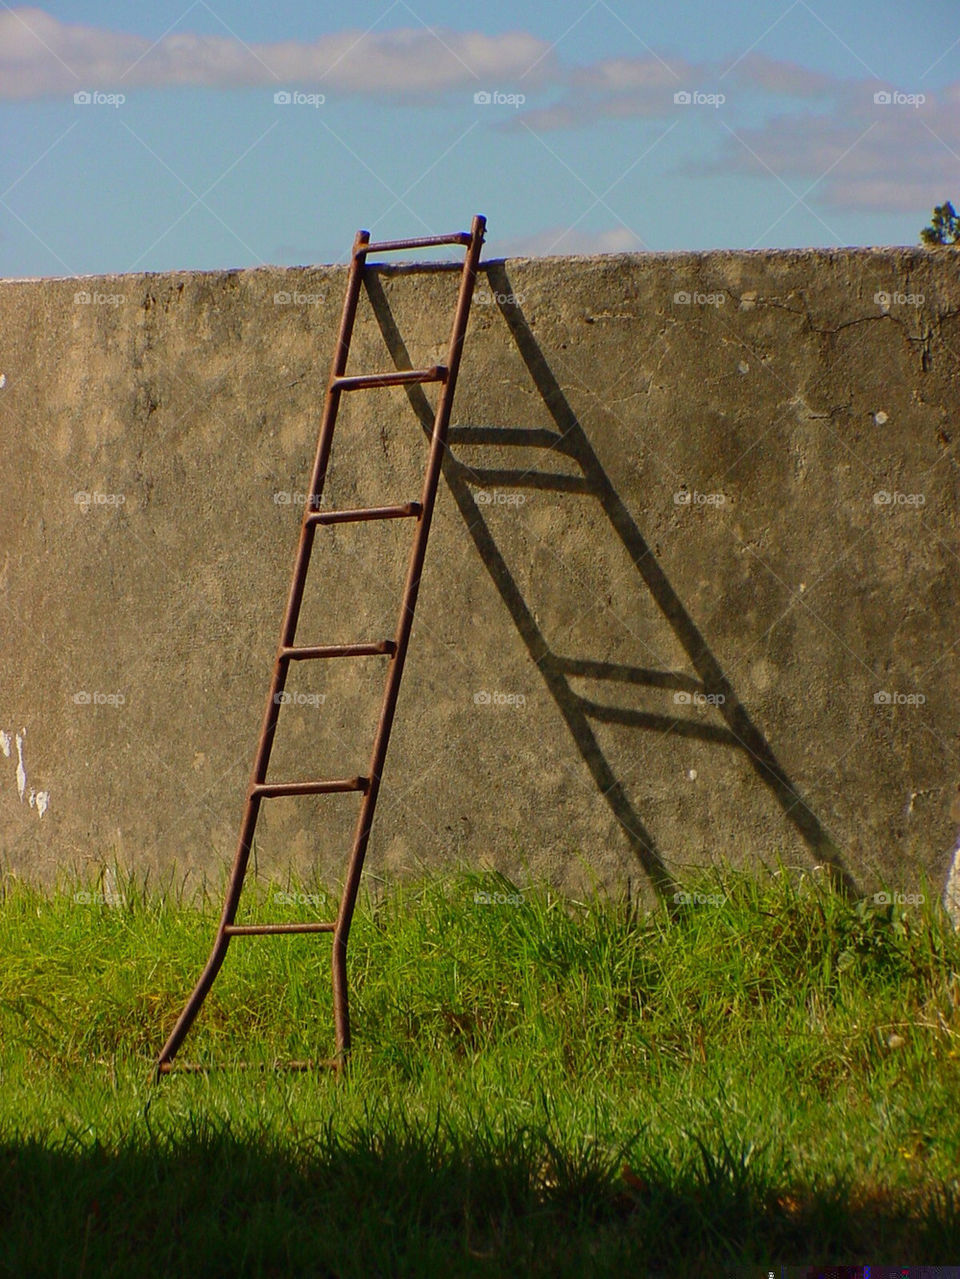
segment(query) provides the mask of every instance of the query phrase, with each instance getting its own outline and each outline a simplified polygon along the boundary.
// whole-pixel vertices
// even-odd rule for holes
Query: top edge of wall
[[[664,262],[695,259],[711,259],[762,258],[792,260],[801,259],[832,259],[840,257],[905,256],[934,259],[947,253],[960,252],[960,246],[889,245],[882,246],[805,247],[768,249],[726,249],[620,252],[599,254],[545,255],[537,256],[493,254],[482,259],[480,267],[494,262],[533,263],[589,263],[639,261]],[[69,276],[0,277],[0,284],[33,284],[72,280],[117,279],[128,278],[213,277],[286,271],[317,270],[346,270],[348,264],[315,262],[293,265],[265,264],[254,267],[196,268],[175,268],[159,271],[97,273]],[[370,263],[391,270],[410,266],[423,259],[409,258],[383,263]]]

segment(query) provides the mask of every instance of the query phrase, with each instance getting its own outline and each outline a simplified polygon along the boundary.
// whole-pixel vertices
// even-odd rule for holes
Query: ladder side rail
[[[259,738],[227,893],[211,954],[159,1057],[157,1071],[158,1076],[167,1070],[193,1023],[222,965],[229,945],[230,937],[226,930],[235,920],[262,799],[253,789],[264,781],[279,717],[279,695],[284,689],[288,661],[278,657],[275,663]],[[280,648],[291,647],[299,615],[316,526],[308,517],[320,504],[341,394],[333,385],[346,367],[357,308],[369,234],[361,230],[355,236],[336,347],[333,356],[316,455],[311,477],[309,502],[305,505],[293,577],[281,630]]]
[[[350,1052],[350,1040],[346,964],[347,944],[397,701],[419,588],[446,441],[446,437],[484,236],[485,219],[478,215],[473,218],[470,245],[463,264],[456,309],[451,332],[447,372],[438,400],[421,500],[422,509],[411,552],[395,640],[396,648],[391,660],[368,773],[369,785],[361,806],[333,942],[333,986],[338,1054],[341,1058]]]
[[[293,647],[317,525],[307,518],[312,511],[319,510],[339,407],[340,393],[333,385],[346,367],[360,293],[368,233],[360,230],[355,237],[337,343],[332,362],[315,460],[311,474],[309,500],[305,504],[292,582],[281,628],[281,635],[250,780],[250,795],[239,839],[234,869],[220,927],[234,922],[260,807],[260,798],[253,789],[265,782],[280,712],[279,698],[285,687],[289,658],[280,656],[280,650]]]

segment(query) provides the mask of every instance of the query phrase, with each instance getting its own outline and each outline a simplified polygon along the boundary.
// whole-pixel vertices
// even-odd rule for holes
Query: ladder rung
[[[457,232],[446,235],[380,242],[374,242],[361,247],[357,252],[357,256],[372,253],[398,251],[414,248],[453,245],[468,246],[471,242],[471,234],[467,232]]]
[[[345,792],[352,791],[367,791],[369,784],[369,778],[357,776],[349,779],[321,781],[266,783],[254,784],[250,790],[250,796],[264,798]]]
[[[422,511],[422,505],[418,502],[410,502],[405,504],[379,507],[308,513],[306,517],[308,523],[323,525],[330,525],[339,523],[410,517],[419,517]]]
[[[341,645],[321,646],[281,647],[278,655],[280,659],[293,660],[303,660],[357,656],[392,655],[396,650],[395,640],[384,640],[376,642]]]
[[[344,390],[353,390],[400,385],[444,381],[447,375],[447,366],[436,365],[425,369],[415,370],[395,370],[391,372],[335,377],[331,383],[331,389]]]
[[[224,935],[261,935],[332,932],[336,930],[336,922],[309,922],[307,923],[297,923],[266,925],[228,925],[223,928]]]

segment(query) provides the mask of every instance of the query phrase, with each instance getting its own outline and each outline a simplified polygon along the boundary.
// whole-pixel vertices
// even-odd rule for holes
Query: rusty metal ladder
[[[308,499],[304,511],[294,571],[226,899],[211,955],[157,1062],[157,1079],[172,1070],[175,1058],[222,965],[231,939],[240,936],[333,932],[332,974],[337,1056],[328,1062],[285,1062],[289,1068],[309,1069],[313,1064],[343,1068],[351,1047],[346,964],[348,938],[380,786],[414,615],[469,312],[485,230],[485,217],[474,216],[471,231],[414,239],[370,243],[369,232],[359,230],[354,241],[338,339],[331,368]],[[363,797],[336,921],[238,926],[235,921],[261,804],[274,797],[330,794],[358,790]],[[266,777],[290,662],[375,655],[389,658],[384,694],[367,775],[335,780],[267,782]],[[316,530],[336,523],[411,518],[417,523],[395,635],[378,642],[320,646],[297,646],[295,636]],[[363,274],[369,254],[456,244],[466,248],[446,364],[423,369],[345,376]],[[427,382],[441,383],[420,499],[398,505],[351,510],[320,510],[341,396],[346,392]],[[177,1070],[201,1070],[207,1067],[177,1063]]]

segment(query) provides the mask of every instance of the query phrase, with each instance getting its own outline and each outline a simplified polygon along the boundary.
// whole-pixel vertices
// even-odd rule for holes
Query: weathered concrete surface
[[[645,884],[718,859],[833,865],[859,889],[920,893],[923,871],[943,889],[957,836],[959,611],[957,530],[960,278],[951,252],[895,250],[654,255],[491,263],[473,309],[446,470],[369,864],[393,869],[464,861],[550,877],[559,886]],[[135,869],[217,870],[231,859],[286,592],[345,277],[333,267],[0,283],[0,418],[3,422],[0,699],[0,854],[16,872],[39,876],[116,859]],[[366,769],[383,668],[377,658],[295,668],[271,777],[342,775]],[[304,643],[391,635],[410,526],[399,522],[323,531],[299,636]],[[405,500],[418,493],[426,394],[395,389],[346,398],[326,496],[330,506]],[[442,359],[456,276],[377,274],[359,316],[350,371]],[[271,801],[261,822],[259,870],[291,867],[335,881],[345,862],[358,797]]]

